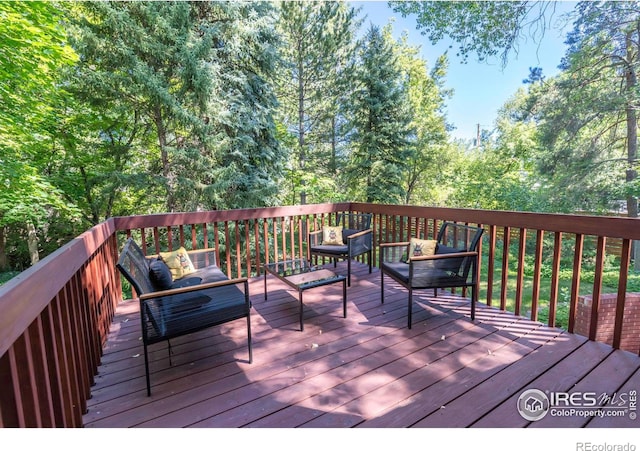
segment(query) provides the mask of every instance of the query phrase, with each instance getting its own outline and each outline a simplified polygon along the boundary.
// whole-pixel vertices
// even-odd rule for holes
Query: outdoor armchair
[[[358,256],[366,254],[370,273],[372,272],[372,250],[373,232],[371,228],[371,214],[359,213],[342,213],[333,226],[325,225],[322,229],[309,233],[308,239],[309,247],[309,260],[313,257],[324,257],[332,259],[336,265],[337,260],[347,260],[347,284],[351,285],[351,261]]]
[[[439,288],[471,288],[471,319],[475,320],[475,305],[478,299],[479,284],[478,280],[479,254],[478,250],[483,232],[482,228],[469,226],[446,221],[441,227],[435,240],[420,240],[414,238],[407,242],[389,243],[381,243],[380,248],[381,302],[384,303],[384,276],[390,277],[408,290],[408,329],[412,326],[413,289],[434,289],[435,297]]]

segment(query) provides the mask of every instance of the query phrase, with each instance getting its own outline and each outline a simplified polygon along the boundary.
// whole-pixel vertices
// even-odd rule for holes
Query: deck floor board
[[[407,291],[385,279],[385,304],[380,304],[380,274],[375,270],[369,275],[367,265],[354,264],[351,285],[348,289],[347,318],[342,317],[342,284],[336,284],[308,290],[304,293],[304,332],[299,331],[297,293],[270,275],[267,280],[268,300],[264,299],[264,276],[250,279],[254,363],[248,364],[246,321],[240,320],[172,340],[170,356],[165,342],[150,347],[152,397],[147,397],[137,301],[125,301],[118,307],[83,420],[86,428],[177,427],[273,428],[422,427],[637,427],[639,423],[628,418],[546,418],[535,422],[524,420],[516,410],[517,399],[526,388],[554,391],[586,390],[625,393],[636,390],[640,381],[640,356],[624,351],[615,351],[609,346],[480,304],[474,323],[470,320],[469,300],[450,292],[415,291],[413,329],[407,329]],[[346,262],[339,262],[335,272],[346,274]]]

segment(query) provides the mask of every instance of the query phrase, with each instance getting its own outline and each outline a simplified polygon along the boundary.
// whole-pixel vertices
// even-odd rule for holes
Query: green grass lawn
[[[556,326],[564,329],[568,326],[569,305],[571,292],[572,278],[572,261],[566,261],[561,264],[558,291],[558,301],[556,311]],[[551,289],[551,264],[547,262],[542,264],[539,290],[538,309],[538,320],[545,323],[548,321],[550,293]],[[522,291],[521,315],[530,317],[533,292],[533,262],[525,258],[525,267]],[[506,302],[507,310],[513,312],[515,308],[515,299],[517,287],[517,271],[516,254],[512,253],[510,260]],[[618,287],[619,268],[614,260],[605,264],[601,293],[617,293]],[[589,295],[593,293],[594,274],[593,266],[583,262],[579,291],[579,295]],[[491,305],[500,306],[500,294],[502,259],[496,259],[494,273],[493,293]],[[481,269],[481,285],[479,300],[484,303],[487,301],[487,286],[488,258],[484,256]],[[628,277],[627,292],[640,291],[640,272],[630,270]]]

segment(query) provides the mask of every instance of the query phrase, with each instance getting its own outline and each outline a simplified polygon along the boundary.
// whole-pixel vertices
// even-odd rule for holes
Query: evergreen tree
[[[348,67],[354,51],[354,31],[358,25],[355,19],[356,11],[345,3],[336,1],[320,2],[285,2],[280,3],[279,29],[283,37],[281,52],[281,65],[278,72],[278,93],[281,117],[290,135],[295,138],[293,152],[292,173],[300,185],[301,195],[304,199],[308,193],[318,200],[327,200],[320,197],[329,193],[322,189],[321,185],[332,185],[335,193],[334,181],[338,166],[337,157],[340,138],[338,108],[348,89],[349,73]]]
[[[157,186],[164,189],[165,211],[204,209],[262,205],[274,202],[282,159],[271,115],[275,107],[275,99],[267,81],[272,74],[276,45],[271,4],[264,2],[238,3],[228,2],[83,2],[78,15],[75,45],[82,57],[77,73],[78,92],[86,92],[85,101],[105,106],[118,118],[117,142],[121,143],[122,139],[135,149],[135,155],[123,155],[131,165],[120,168],[146,180],[152,199]],[[155,144],[147,140],[148,134],[139,134],[140,128],[154,131]],[[123,159],[119,144],[112,148],[111,157]],[[101,143],[112,139],[105,129],[99,133]],[[120,177],[123,186],[132,187],[133,178]],[[104,127],[113,127],[114,123],[109,121]]]
[[[398,66],[391,42],[385,38],[378,27],[371,25],[359,50],[358,65],[356,72],[356,87],[350,100],[353,110],[350,159],[347,167],[346,176],[352,200],[375,202],[401,203],[406,197],[404,178],[413,150],[409,141],[413,132],[410,128],[411,117],[409,113],[407,95],[401,71]]]
[[[280,42],[275,26],[276,10],[271,2],[195,2],[200,16],[205,17],[208,29],[215,34],[213,53],[208,64],[216,68],[214,89],[207,109],[207,137],[206,148],[209,158],[200,160],[196,173],[207,174],[201,181],[203,187],[200,206],[209,209],[229,209],[277,205],[279,201],[285,163],[287,156],[277,137],[275,118],[277,103],[273,82],[276,72]]]

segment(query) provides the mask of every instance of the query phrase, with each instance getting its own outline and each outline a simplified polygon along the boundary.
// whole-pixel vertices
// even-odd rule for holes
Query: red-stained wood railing
[[[120,248],[128,236],[134,236],[148,255],[182,246],[188,249],[212,248],[216,250],[219,264],[230,277],[258,275],[264,263],[307,256],[307,233],[334,221],[339,213],[349,211],[371,213],[374,238],[374,264],[378,261],[377,245],[383,242],[404,241],[413,236],[433,238],[444,220],[483,226],[486,231],[481,248],[486,276],[481,280],[486,295],[480,302],[526,314],[523,299],[529,282],[531,289],[530,318],[537,319],[542,304],[548,306],[548,322],[553,326],[558,305],[560,271],[572,271],[568,330],[573,331],[587,245],[595,250],[593,285],[589,291],[594,297],[589,336],[594,340],[598,322],[597,310],[602,290],[602,276],[606,258],[612,252],[608,242],[616,240],[619,260],[619,277],[613,346],[617,348],[626,331],[623,326],[627,280],[631,258],[631,241],[640,239],[640,221],[631,218],[541,214],[357,203],[340,203],[221,211],[162,214],[112,218],[90,230],[0,287],[0,427],[80,427],[93,381],[100,363],[101,351],[117,304],[123,297],[122,280],[115,267]],[[546,276],[550,281],[549,299],[540,299],[540,285]],[[544,253],[552,260],[550,275],[541,273]],[[510,244],[517,247],[514,273],[509,268]],[[569,247],[570,267],[561,267]],[[507,300],[513,290],[514,306],[509,308]],[[526,269],[527,261],[533,261],[533,275]],[[515,281],[515,290],[509,285]]]
[[[584,290],[593,296],[589,335],[590,339],[595,340],[599,319],[598,312],[603,286],[603,274],[607,255],[617,257],[618,273],[617,302],[612,347],[619,348],[622,335],[632,331],[623,329],[623,316],[627,290],[627,282],[631,260],[631,246],[633,241],[640,240],[640,219],[635,218],[514,212],[351,203],[351,210],[373,213],[374,217],[374,235],[376,242],[404,241],[413,236],[433,238],[442,221],[453,221],[484,227],[486,232],[481,247],[487,265],[486,276],[481,282],[487,292],[484,301],[488,305],[499,305],[500,309],[508,310],[510,282],[515,282],[512,312],[517,315],[523,314],[523,298],[527,285],[531,284],[531,300],[527,312],[531,319],[538,320],[541,308],[540,289],[543,277],[541,273],[544,252],[548,252],[552,263],[550,274],[545,275],[549,280],[549,299],[545,299],[548,325],[556,325],[561,271],[571,269],[571,284],[569,299],[568,332],[574,332],[578,301],[584,278],[583,263],[586,258],[593,258],[585,253],[587,242],[595,252],[593,283]],[[571,249],[572,268],[561,268],[561,259],[567,247]],[[517,243],[516,272],[510,269],[511,248]],[[529,259],[533,260],[533,274],[527,277],[525,267]],[[545,236],[553,237],[551,242],[545,240]],[[614,242],[615,246],[608,246],[608,242]]]
[[[102,351],[117,303],[122,298],[120,281],[113,270],[118,251],[113,221],[109,220],[93,228],[0,287],[0,427],[82,427],[82,417],[100,361]]]

